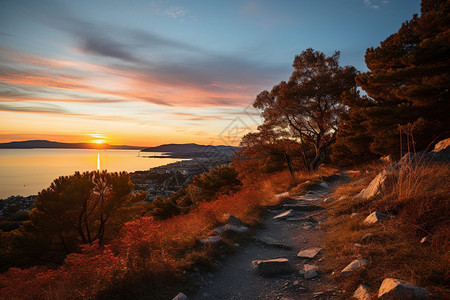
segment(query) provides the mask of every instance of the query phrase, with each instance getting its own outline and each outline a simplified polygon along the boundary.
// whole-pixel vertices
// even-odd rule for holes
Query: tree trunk
[[[316,156],[312,162],[311,161],[310,168],[312,170],[317,170],[319,166],[323,163],[325,159],[325,155],[324,148],[319,148],[317,152]]]
[[[291,164],[290,158],[287,153],[288,152],[284,152],[284,156],[288,166],[292,179],[293,177],[294,179],[294,175],[293,170]]]

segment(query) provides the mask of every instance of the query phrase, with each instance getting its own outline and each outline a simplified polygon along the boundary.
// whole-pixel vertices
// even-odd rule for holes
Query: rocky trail
[[[340,184],[339,180],[329,184],[322,183],[321,188],[303,195],[290,195],[277,210],[269,210],[263,221],[264,226],[255,233],[253,240],[224,261],[220,262],[217,272],[207,274],[201,278],[199,290],[191,299],[330,299],[337,298],[338,292],[337,287],[326,281],[317,269],[324,263],[322,247],[326,233],[320,226],[327,218],[326,210],[321,207],[330,191],[331,187]]]

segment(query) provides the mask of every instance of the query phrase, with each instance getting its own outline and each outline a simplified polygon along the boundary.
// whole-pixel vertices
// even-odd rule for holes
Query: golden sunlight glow
[[[101,139],[96,139],[98,140],[93,140],[93,143],[98,144],[102,144],[106,142],[105,140]]]

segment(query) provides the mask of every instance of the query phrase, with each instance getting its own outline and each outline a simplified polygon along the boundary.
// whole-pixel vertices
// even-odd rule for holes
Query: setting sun
[[[105,140],[101,139],[96,139],[98,140],[93,140],[93,143],[97,144],[101,144],[105,143]]]

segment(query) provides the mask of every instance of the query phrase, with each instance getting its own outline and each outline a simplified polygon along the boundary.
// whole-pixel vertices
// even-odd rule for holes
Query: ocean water
[[[151,168],[175,162],[182,159],[162,158],[145,158],[138,156],[139,150],[106,150],[84,149],[0,149],[0,198],[5,198],[14,195],[19,195],[26,196],[36,194],[43,189],[48,187],[53,180],[60,176],[73,174],[76,171],[92,171],[98,169],[113,172],[124,171],[131,172],[141,170],[147,170]],[[145,155],[161,155],[161,153],[150,153],[146,152]]]

